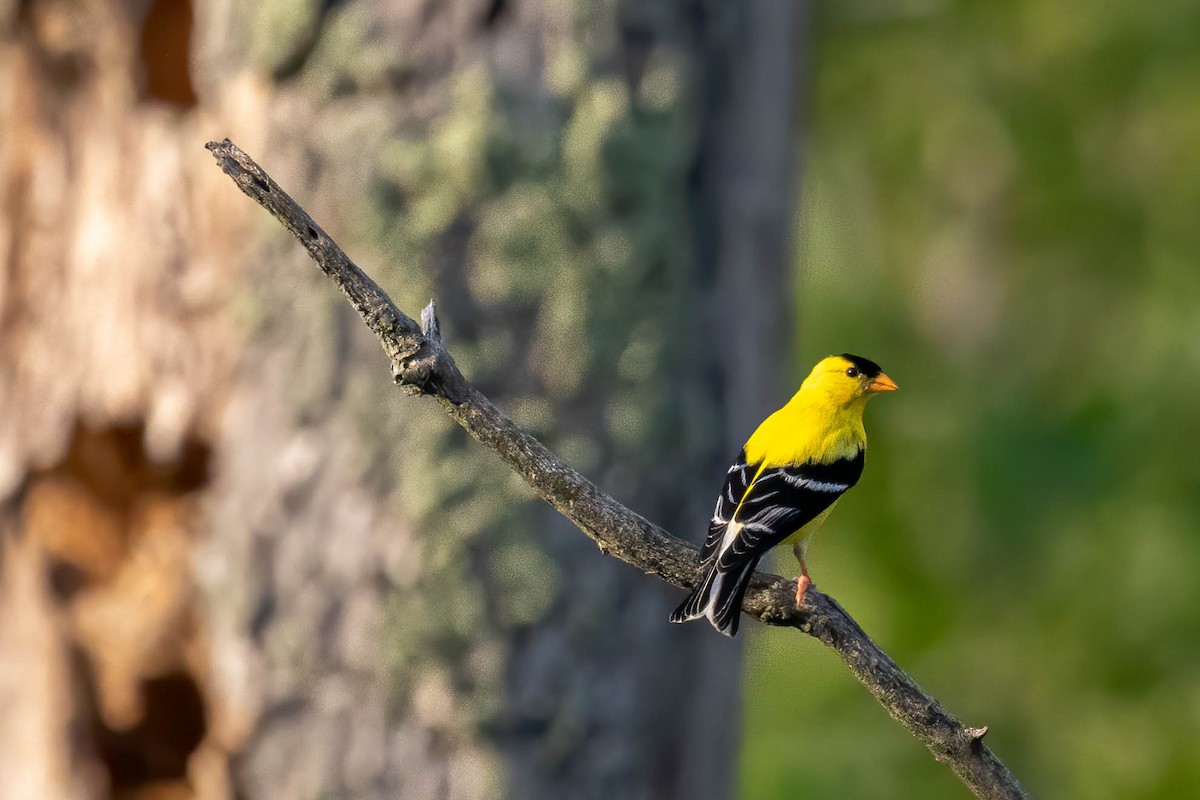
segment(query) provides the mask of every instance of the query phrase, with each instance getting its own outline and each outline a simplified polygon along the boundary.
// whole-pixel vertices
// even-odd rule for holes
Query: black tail
[[[758,559],[753,559],[728,572],[719,571],[715,562],[685,600],[670,616],[671,623],[680,623],[706,616],[715,629],[725,635],[732,637],[737,633],[743,599]]]
[[[684,623],[705,616],[705,608],[708,604],[708,598],[716,572],[715,567],[710,567],[706,572],[704,577],[692,590],[688,596],[675,610],[669,617],[670,623]]]

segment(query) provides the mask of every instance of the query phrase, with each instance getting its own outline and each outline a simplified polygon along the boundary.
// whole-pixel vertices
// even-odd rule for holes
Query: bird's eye
[[[860,374],[859,370],[855,367],[852,366],[846,369],[845,374],[850,378],[857,378]]]

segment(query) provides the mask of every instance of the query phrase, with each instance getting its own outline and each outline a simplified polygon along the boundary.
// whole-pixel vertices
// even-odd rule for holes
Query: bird
[[[895,391],[898,387],[874,361],[844,352],[818,361],[792,398],[759,425],[728,469],[696,570],[703,575],[686,599],[669,617],[673,624],[706,617],[717,631],[732,638],[737,632],[744,594],[760,559],[778,545],[790,541],[800,569],[795,599],[798,608],[803,606],[806,590],[812,585],[805,559],[808,544],[842,495],[858,482],[864,468],[866,444],[863,415],[867,401],[877,393]]]

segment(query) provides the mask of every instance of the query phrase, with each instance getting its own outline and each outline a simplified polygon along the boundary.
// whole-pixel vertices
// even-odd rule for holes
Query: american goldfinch
[[[796,594],[797,607],[802,605],[805,592],[811,584],[805,562],[807,545],[843,493],[857,482],[863,470],[866,442],[862,416],[868,399],[876,393],[898,389],[875,362],[859,356],[844,354],[825,358],[817,364],[788,403],[760,424],[728,471],[699,560],[705,575],[669,619],[676,624],[706,616],[718,631],[730,637],[736,635],[744,593],[759,560],[773,547],[790,540],[801,571]]]

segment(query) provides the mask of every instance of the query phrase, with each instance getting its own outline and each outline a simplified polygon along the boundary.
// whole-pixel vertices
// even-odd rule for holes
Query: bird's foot
[[[813,584],[807,574],[803,574],[797,578],[797,586],[795,598],[797,607],[801,609],[804,605],[805,595],[808,589]]]

